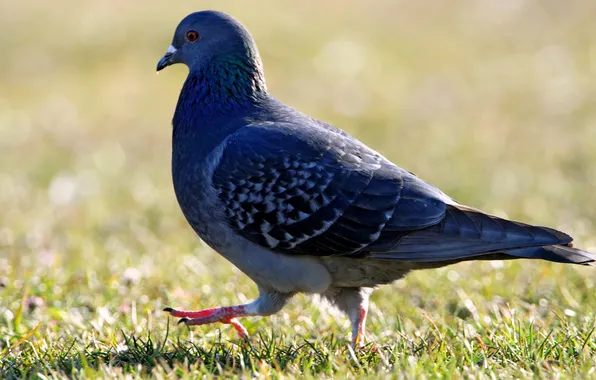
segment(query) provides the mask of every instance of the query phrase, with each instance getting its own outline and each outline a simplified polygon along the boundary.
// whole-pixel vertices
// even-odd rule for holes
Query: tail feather
[[[541,259],[554,262],[594,266],[596,262],[596,255],[589,252],[578,249],[565,245],[554,245],[550,246],[523,248],[510,250],[503,252],[506,254],[518,258]]]
[[[440,223],[426,228],[405,233],[401,231],[384,231],[375,243],[368,247],[367,257],[378,259],[431,264],[436,263],[450,263],[471,260],[517,259],[517,258],[540,259],[556,262],[591,265],[596,261],[596,255],[572,247],[570,236],[560,231],[551,228],[532,225],[500,218],[460,205],[448,205],[444,218]]]

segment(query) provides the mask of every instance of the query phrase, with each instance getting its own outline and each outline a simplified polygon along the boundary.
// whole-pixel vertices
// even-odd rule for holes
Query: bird
[[[302,293],[319,295],[348,316],[351,326],[351,346],[360,348],[365,342],[365,327],[370,295],[381,285],[394,283],[413,270],[431,269],[471,260],[539,259],[560,263],[594,265],[596,255],[574,247],[570,236],[556,229],[532,225],[495,216],[457,202],[437,188],[397,165],[343,130],[304,114],[278,100],[268,92],[261,59],[255,41],[247,29],[233,17],[223,12],[208,10],[189,14],[177,25],[171,45],[156,66],[158,72],[173,64],[184,64],[190,69],[181,90],[172,121],[172,173],[175,195],[186,220],[203,241],[256,283],[258,294],[257,299],[244,304],[189,311],[168,307],[163,310],[190,327],[218,322],[232,325],[242,339],[249,335],[238,318],[254,316],[269,316],[281,310],[294,295]]]

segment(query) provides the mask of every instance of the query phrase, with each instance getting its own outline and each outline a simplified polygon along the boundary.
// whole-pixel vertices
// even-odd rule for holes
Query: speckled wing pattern
[[[277,123],[271,126],[244,127],[228,138],[211,181],[223,206],[227,223],[239,234],[254,243],[273,251],[286,254],[323,256],[338,255],[359,258],[415,262],[460,261],[483,255],[489,258],[525,257],[530,258],[545,258],[552,261],[587,263],[595,261],[593,255],[565,246],[572,240],[568,235],[550,228],[534,226],[502,219],[458,204],[434,187],[393,164],[348,135],[316,126]]]
[[[274,127],[244,127],[228,139],[221,158],[212,178],[212,184],[224,206],[228,224],[242,236],[255,243],[275,251],[290,254],[319,255],[360,255],[378,240],[384,231],[393,231],[392,237],[436,224],[444,218],[446,207],[441,199],[444,194],[407,172],[391,164],[378,154],[352,138],[332,131],[288,124]],[[393,239],[382,239],[386,243]]]

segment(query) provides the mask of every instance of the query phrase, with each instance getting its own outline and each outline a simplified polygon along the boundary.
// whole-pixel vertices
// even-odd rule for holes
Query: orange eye
[[[186,40],[192,43],[196,42],[198,40],[199,36],[198,32],[194,31],[195,30],[191,30],[186,33]]]

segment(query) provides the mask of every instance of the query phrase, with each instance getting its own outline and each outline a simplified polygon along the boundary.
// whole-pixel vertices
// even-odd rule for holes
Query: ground
[[[0,184],[0,378],[42,377],[187,378],[216,375],[229,377],[426,378],[596,378],[596,269],[531,261],[467,263],[414,274],[373,294],[368,327],[369,345],[357,352],[349,351],[349,321],[301,294],[276,316],[243,320],[252,337],[249,343],[239,343],[231,326],[217,325],[186,329],[161,311],[164,307],[201,308],[242,303],[256,296],[255,286],[241,273],[198,240],[184,220],[174,198],[169,171],[171,117],[186,68],[177,65],[155,76],[155,65],[167,48],[178,20],[193,10],[214,8],[230,12],[248,26],[260,45],[271,93],[299,109],[348,130],[393,161],[433,183],[463,203],[518,220],[561,228],[575,236],[577,246],[596,251],[596,35],[593,22],[596,3],[589,0],[572,2],[454,1],[305,2],[247,1],[161,2],[79,1],[0,3]]]

